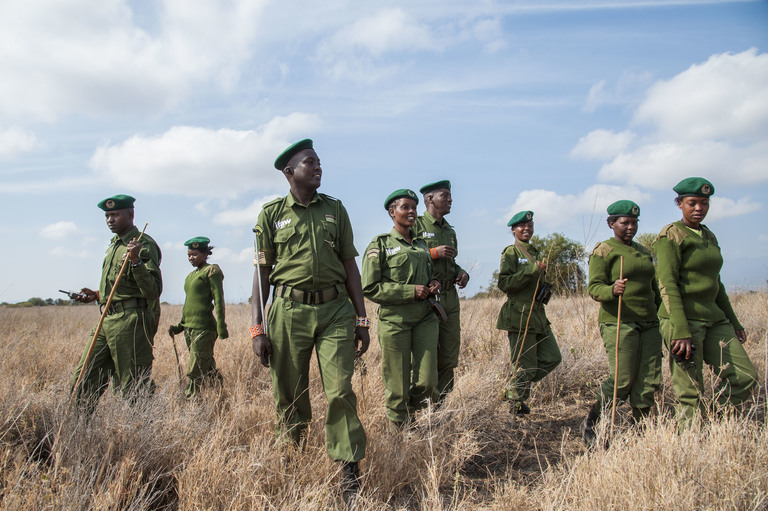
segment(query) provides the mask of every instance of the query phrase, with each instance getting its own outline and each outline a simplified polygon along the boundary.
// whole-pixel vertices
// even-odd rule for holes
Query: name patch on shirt
[[[401,250],[401,247],[399,246],[397,247],[391,248],[387,248],[386,250],[386,254],[389,255],[393,255],[397,253]]]
[[[275,222],[275,227],[276,229],[280,229],[290,224],[292,219],[288,218],[290,219],[280,220]]]
[[[435,233],[425,231],[425,232],[422,233],[422,238],[433,238],[435,235]]]

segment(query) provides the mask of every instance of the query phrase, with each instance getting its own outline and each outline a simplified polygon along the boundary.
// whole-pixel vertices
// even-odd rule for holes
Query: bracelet
[[[437,259],[439,258],[438,253],[436,248],[430,248],[430,250],[429,251],[432,259]]]
[[[359,327],[370,328],[372,323],[370,318],[357,316],[356,319],[355,323],[355,327]]]
[[[250,331],[252,339],[258,336],[259,335],[263,335],[265,334],[263,326],[263,324],[258,324],[250,327]]]
[[[144,264],[144,261],[142,259],[138,259],[140,260],[136,263],[131,263],[131,266],[134,268],[138,267]]]

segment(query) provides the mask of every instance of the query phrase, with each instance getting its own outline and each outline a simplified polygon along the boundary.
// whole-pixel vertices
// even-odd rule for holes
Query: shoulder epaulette
[[[334,197],[324,193],[319,193],[319,195],[325,199],[330,199],[328,200],[336,201],[340,202],[340,200]]]
[[[223,272],[217,264],[211,264],[205,268],[205,272],[207,276],[211,276],[216,275],[218,274],[223,276]]]
[[[605,258],[613,249],[613,247],[607,243],[602,242],[598,242],[593,249],[591,255],[594,255]]]
[[[285,197],[280,197],[268,202],[263,205],[263,209],[273,206],[285,200]]]
[[[688,236],[684,229],[674,223],[669,224],[662,229],[657,237],[657,241],[660,238],[665,237],[679,244]]]

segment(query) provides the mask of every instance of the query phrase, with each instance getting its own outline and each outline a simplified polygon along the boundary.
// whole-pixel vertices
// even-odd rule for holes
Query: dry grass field
[[[387,429],[375,324],[365,374],[356,373],[353,382],[359,401],[359,413],[368,434],[368,454],[361,465],[365,481],[358,509],[768,509],[768,429],[766,425],[766,331],[768,324],[767,292],[733,295],[734,306],[749,334],[747,349],[761,379],[752,403],[739,414],[679,434],[672,416],[673,394],[665,365],[665,385],[658,397],[658,414],[642,431],[629,426],[627,405],[620,407],[611,448],[586,451],[577,429],[593,399],[592,393],[607,372],[607,359],[596,326],[597,304],[585,298],[554,298],[547,309],[564,356],[562,365],[535,388],[530,403],[534,411],[525,420],[515,420],[499,397],[509,360],[507,337],[493,327],[502,301],[490,299],[463,302],[463,343],[455,390],[440,409],[421,412],[414,427],[401,435]],[[314,360],[310,385],[315,419],[304,449],[289,447],[274,438],[275,421],[269,373],[256,362],[250,347],[248,305],[228,306],[229,339],[218,343],[215,355],[226,381],[223,393],[207,391],[199,402],[187,403],[179,384],[170,337],[162,333],[155,338],[155,395],[132,407],[108,391],[91,420],[65,414],[69,380],[90,330],[99,320],[96,306],[64,307],[0,308],[0,506],[12,509],[344,509],[337,486],[339,466],[326,457],[324,439],[324,401]],[[180,306],[164,306],[160,333],[180,317]],[[61,425],[58,465],[49,460],[52,439]],[[177,337],[182,362],[187,350]]]

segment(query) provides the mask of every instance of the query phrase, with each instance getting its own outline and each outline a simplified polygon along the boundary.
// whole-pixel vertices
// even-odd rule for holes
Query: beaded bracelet
[[[250,327],[250,331],[252,338],[254,338],[259,335],[263,335],[265,334],[264,329],[262,324],[258,324]]]
[[[371,326],[371,319],[367,317],[361,317],[357,316],[356,319],[355,326],[358,327],[370,328]]]
[[[432,259],[437,259],[439,258],[438,253],[436,248],[430,248],[430,254]]]

